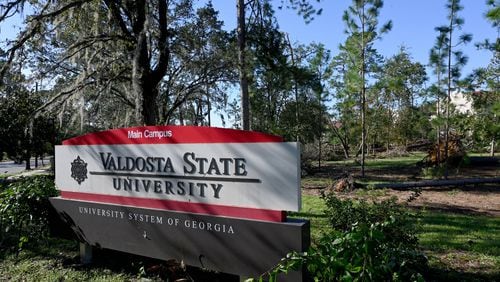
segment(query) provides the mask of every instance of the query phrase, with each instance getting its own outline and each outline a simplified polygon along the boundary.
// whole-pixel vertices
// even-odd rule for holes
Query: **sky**
[[[446,0],[385,0],[384,5],[380,12],[380,24],[392,19],[393,29],[374,45],[385,58],[396,54],[401,46],[405,46],[414,60],[426,65],[428,62],[429,52],[433,45],[437,34],[433,28],[447,24]],[[323,0],[315,6],[323,9],[322,15],[316,16],[311,23],[307,24],[295,11],[287,9],[279,10],[280,0],[272,0],[280,29],[289,34],[292,41],[304,44],[315,42],[322,43],[331,50],[334,57],[338,52],[338,46],[345,41],[344,24],[341,18],[343,13],[352,2],[351,0]],[[464,75],[471,73],[473,69],[487,65],[491,58],[491,52],[477,49],[473,44],[488,38],[493,41],[497,36],[496,31],[484,17],[487,7],[485,0],[462,0],[461,3],[464,8],[459,14],[466,21],[461,31],[473,34],[473,41],[466,46],[459,47],[469,58],[469,62],[463,70]],[[220,18],[224,21],[226,29],[233,29],[236,25],[236,0],[212,0],[215,9],[220,11]]]

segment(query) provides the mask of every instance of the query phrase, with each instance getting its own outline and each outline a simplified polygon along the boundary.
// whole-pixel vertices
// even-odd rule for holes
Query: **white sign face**
[[[66,145],[56,146],[56,185],[61,192],[78,193],[100,197],[121,197],[172,201],[190,204],[206,204],[208,208],[212,205],[256,209],[298,211],[300,207],[300,153],[297,143],[279,142],[230,142],[231,138],[226,136],[227,142],[200,143],[199,139],[192,143],[176,143],[175,136],[177,127],[169,127],[162,131],[171,133],[156,136],[156,141],[160,140],[159,144],[129,144],[137,141],[137,135],[131,135],[130,132],[145,132],[127,130],[127,140],[133,140],[127,144],[97,142],[87,145]],[[226,131],[221,129],[205,129],[206,130]],[[235,131],[231,131],[231,136],[235,136]],[[242,135],[250,133],[241,131]]]

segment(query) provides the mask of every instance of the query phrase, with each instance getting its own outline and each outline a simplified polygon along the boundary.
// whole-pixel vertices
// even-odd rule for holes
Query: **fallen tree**
[[[372,184],[369,186],[378,189],[386,188],[393,189],[404,189],[408,188],[429,187],[452,186],[462,186],[480,184],[500,183],[500,177],[493,178],[473,178],[461,179],[439,180],[417,181],[397,183],[382,183]],[[369,185],[363,185],[366,187]]]

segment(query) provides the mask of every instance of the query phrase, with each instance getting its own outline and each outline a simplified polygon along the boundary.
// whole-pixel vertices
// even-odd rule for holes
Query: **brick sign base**
[[[239,275],[243,277],[256,277],[271,269],[290,251],[305,251],[310,245],[310,226],[308,221],[300,220],[279,223],[203,215],[98,203],[70,200],[59,198],[50,198],[51,202],[61,217],[73,230],[81,242],[85,242],[93,246],[121,251],[164,260],[175,259],[193,266]],[[302,272],[293,272],[279,281],[299,281],[303,279]]]

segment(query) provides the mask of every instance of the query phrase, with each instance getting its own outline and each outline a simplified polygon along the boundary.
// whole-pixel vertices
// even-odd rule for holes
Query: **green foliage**
[[[0,249],[16,246],[19,251],[27,243],[31,243],[42,242],[48,235],[48,216],[50,204],[47,197],[57,196],[53,178],[49,176],[32,176],[34,177],[21,178],[17,181],[8,185],[4,190],[0,192]]]
[[[0,86],[0,136],[9,136],[9,138],[0,138],[0,156],[5,152],[11,159],[18,161],[29,159],[32,155],[41,156],[46,153],[51,153],[54,140],[56,135],[53,120],[42,116],[36,117],[35,111],[42,103],[43,98],[40,93],[30,93],[23,85],[27,81],[22,74],[9,73],[9,85]]]
[[[31,88],[42,76],[44,81],[51,81],[45,94],[43,111],[57,112],[66,129],[84,131],[142,124],[208,124],[211,110],[221,110],[227,102],[226,88],[235,80],[235,75],[233,35],[221,28],[223,24],[211,2],[204,5],[194,5],[195,1],[178,0],[144,1],[139,5],[121,1],[24,1],[11,1],[0,9],[11,17],[24,10],[26,18],[30,18],[30,24],[23,24],[17,34],[1,46],[6,50],[0,52],[6,59],[5,67],[0,65],[0,84],[10,84],[3,75],[18,69],[30,75]],[[145,25],[148,33],[142,31]]]
[[[424,257],[415,250],[398,246],[391,246],[386,243],[392,240],[385,230],[396,224],[393,220],[381,223],[353,225],[350,231],[344,232],[333,232],[324,236],[316,248],[311,251],[307,257],[308,269],[313,275],[317,281],[327,281],[350,280],[360,281],[417,280],[422,277],[419,273],[419,264],[425,263]]]
[[[383,227],[383,233],[389,236],[387,243],[393,244],[395,246],[401,243],[411,247],[417,247],[418,241],[415,235],[416,228],[413,222],[414,216],[411,214],[393,198],[379,202],[369,203],[364,200],[342,200],[333,195],[328,195],[324,197],[326,204],[326,208],[325,213],[329,218],[331,226],[335,230],[340,230],[346,232],[350,230],[355,225],[365,225],[370,226],[376,224],[381,224],[389,222],[393,224],[388,224]]]
[[[416,226],[413,216],[393,199],[371,204],[364,201],[341,200],[333,195],[324,196],[326,204],[325,213],[328,217],[332,229],[324,234],[317,244],[304,253],[293,252],[283,259],[279,265],[265,275],[259,278],[262,282],[266,277],[271,281],[275,281],[279,274],[285,274],[291,270],[305,266],[314,281],[423,281],[422,273],[427,269],[427,259],[418,249],[418,241],[416,235]]]
[[[369,0],[361,1],[353,0],[350,6],[344,12],[342,19],[345,25],[346,41],[339,46],[340,53],[335,57],[333,64],[336,70],[336,83],[337,92],[336,96],[338,112],[337,120],[341,122],[344,129],[343,134],[339,134],[339,130],[335,131],[336,137],[340,139],[345,151],[348,147],[346,140],[361,140],[361,173],[364,177],[365,162],[367,139],[367,131],[373,118],[369,118],[369,109],[373,109],[376,95],[370,95],[371,81],[369,77],[380,71],[381,58],[374,46],[375,42],[391,29],[392,21],[380,25],[378,20],[380,11],[383,5],[383,0]],[[359,116],[352,114],[358,112]]]
[[[382,71],[382,76],[377,86],[380,88],[380,97],[388,107],[401,111],[404,110],[408,110],[414,107],[417,99],[422,98],[424,84],[426,80],[426,74],[425,67],[418,62],[414,62],[406,48],[402,47],[401,48],[398,53],[386,61]],[[397,118],[394,122],[398,122]]]
[[[251,22],[246,40],[248,45],[247,56],[252,58],[249,61],[249,86],[252,130],[270,133],[282,136],[287,140],[299,140],[303,142],[310,142],[319,138],[325,123],[324,117],[326,110],[324,103],[326,93],[322,84],[329,74],[328,66],[330,55],[322,44],[312,44],[308,46],[292,46],[288,38],[279,29],[271,6],[267,4],[260,6],[259,16]],[[234,103],[232,106],[231,115],[239,114]]]
[[[311,2],[315,2],[314,1],[302,0],[281,0],[280,6],[277,8],[282,9],[284,5],[286,8],[290,8],[294,10],[299,14],[297,15],[301,15],[306,23],[309,23],[313,21],[315,15],[321,15],[322,11],[322,8],[317,9]],[[320,2],[322,0],[316,0],[316,2]]]
[[[469,130],[470,136],[476,149],[491,148],[491,144],[500,138],[500,93],[498,90],[500,86],[498,78],[498,71],[500,67],[500,52],[496,52],[487,67],[477,69],[468,77],[466,83],[470,86],[468,97],[472,102],[474,114],[466,117],[465,126],[465,130]],[[485,89],[481,91],[475,91],[475,89]]]

